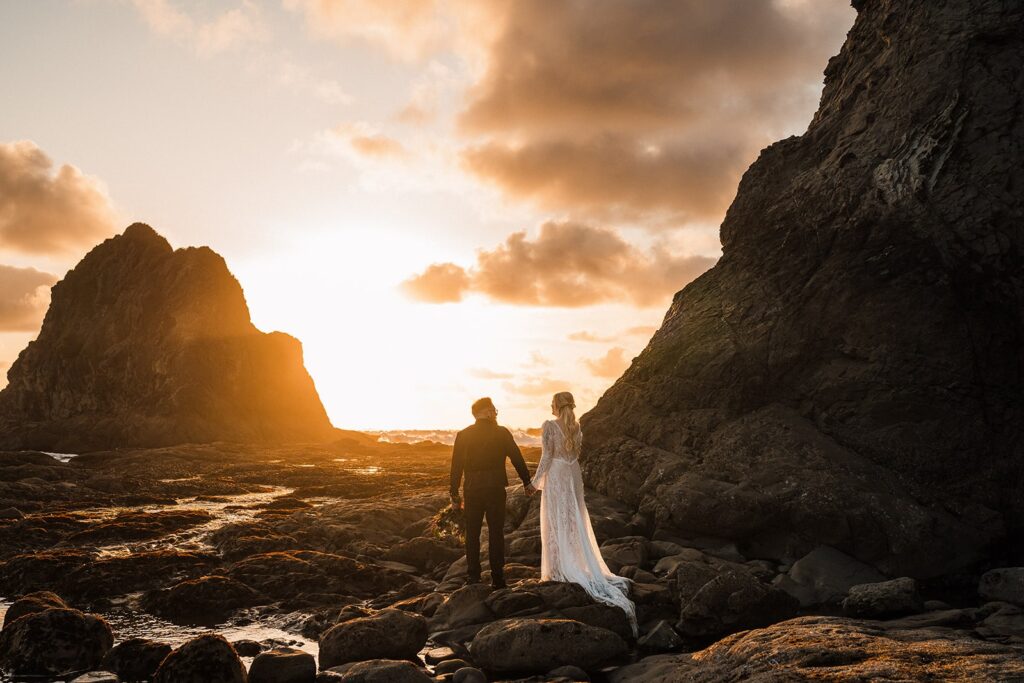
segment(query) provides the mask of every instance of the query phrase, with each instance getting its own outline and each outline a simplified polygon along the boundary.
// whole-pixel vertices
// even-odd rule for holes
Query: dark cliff
[[[262,333],[252,325],[242,289],[220,256],[206,247],[175,250],[149,226],[137,223],[92,249],[52,290],[51,304],[38,337],[23,350],[8,372],[9,385],[0,393],[0,447],[77,452],[122,446],[159,446],[185,442],[318,440],[332,435],[332,429],[303,361],[300,341],[281,332]]]
[[[839,55],[828,62],[821,104],[806,133],[768,146],[745,174],[721,228],[723,255],[718,264],[677,294],[660,328],[634,363],[584,418],[586,474],[589,484],[638,506],[655,526],[734,540],[748,556],[791,560],[819,544],[834,546],[889,573],[933,577],[1024,547],[1024,455],[1022,451],[1024,339],[1024,5],[1014,0],[858,0],[858,17]]]

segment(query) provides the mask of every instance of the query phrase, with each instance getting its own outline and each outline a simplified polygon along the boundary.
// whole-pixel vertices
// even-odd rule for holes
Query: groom
[[[520,451],[508,429],[497,424],[497,411],[490,398],[481,398],[472,404],[472,412],[477,422],[457,433],[454,443],[451,468],[451,495],[453,507],[465,509],[467,571],[469,584],[479,582],[481,573],[480,556],[480,535],[483,518],[486,517],[489,533],[489,558],[493,588],[504,588],[504,524],[507,478],[504,459],[510,459],[522,481],[527,495],[537,492],[530,483],[530,474]],[[458,488],[465,474],[465,501],[460,498]]]

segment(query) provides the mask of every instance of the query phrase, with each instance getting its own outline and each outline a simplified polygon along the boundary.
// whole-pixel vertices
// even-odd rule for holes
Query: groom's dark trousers
[[[530,481],[530,474],[520,451],[508,429],[497,424],[495,420],[482,418],[457,434],[453,447],[450,491],[453,501],[460,501],[459,488],[464,476],[464,508],[466,531],[467,574],[470,580],[479,580],[481,572],[480,559],[480,534],[483,521],[486,517],[489,533],[489,559],[493,583],[500,584],[504,582],[504,524],[507,478],[505,467],[506,458],[511,460],[525,487]]]

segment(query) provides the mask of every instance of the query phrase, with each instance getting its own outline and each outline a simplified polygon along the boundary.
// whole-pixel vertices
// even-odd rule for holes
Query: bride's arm
[[[545,483],[547,472],[551,462],[552,454],[552,426],[550,422],[544,422],[542,429],[542,454],[536,471],[531,482],[534,487],[538,490],[542,489]]]

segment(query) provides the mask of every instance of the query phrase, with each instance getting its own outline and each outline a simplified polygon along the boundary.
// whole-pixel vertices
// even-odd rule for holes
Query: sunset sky
[[[823,70],[854,20],[845,0],[224,0],[0,0],[0,377],[39,328],[51,286],[96,243],[136,221],[149,223],[176,247],[206,244],[222,254],[243,286],[256,326],[290,333],[303,341],[306,363],[335,426],[360,429],[461,427],[471,421],[468,406],[478,396],[492,395],[505,425],[530,428],[547,418],[551,393],[571,389],[582,414],[619,375],[658,327],[674,292],[712,265],[719,254],[718,226],[743,171],[770,141],[805,130],[820,97]]]

